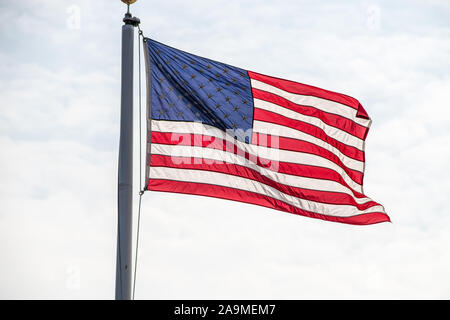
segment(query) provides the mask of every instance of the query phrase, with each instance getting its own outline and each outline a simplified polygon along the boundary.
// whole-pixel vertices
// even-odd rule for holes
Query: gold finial
[[[136,2],[138,0],[121,0],[122,2],[128,5],[130,5]]]

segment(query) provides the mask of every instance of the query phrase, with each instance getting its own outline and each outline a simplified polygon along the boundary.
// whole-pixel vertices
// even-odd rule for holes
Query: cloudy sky
[[[383,299],[450,298],[450,170],[450,0],[396,1],[302,1],[296,0],[264,1],[248,0],[140,1],[131,10],[141,21],[145,35],[180,49],[247,69],[321,87],[353,96],[361,102],[373,120],[366,147],[365,193],[385,206],[393,222],[369,226],[353,226],[296,216],[256,206],[209,198],[159,193],[145,193],[142,204],[141,232],[136,293],[136,299]],[[125,7],[119,0],[20,0],[0,1],[0,299],[113,299],[115,283],[117,171],[119,127],[121,27]],[[136,184],[135,197],[137,209],[138,189]]]

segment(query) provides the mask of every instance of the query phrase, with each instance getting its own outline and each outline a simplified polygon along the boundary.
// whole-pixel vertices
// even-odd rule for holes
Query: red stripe
[[[339,158],[333,153],[327,150],[312,143],[306,141],[283,137],[274,136],[270,136],[265,134],[259,133],[254,133],[252,137],[252,144],[254,144],[269,147],[278,148],[282,150],[288,150],[290,151],[307,153],[317,155],[332,161],[338,165],[343,168],[350,178],[362,186],[363,180],[363,173],[359,171],[351,169],[345,166]]]
[[[329,136],[321,129],[308,123],[301,121],[292,119],[273,112],[258,108],[254,108],[254,120],[272,123],[287,127],[306,133],[315,137],[333,146],[345,155],[351,158],[362,161],[364,158],[364,152],[352,146],[344,144],[333,138]]]
[[[347,184],[340,174],[333,170],[328,168],[293,163],[273,161],[251,155],[243,150],[239,149],[236,145],[227,145],[227,141],[215,137],[192,134],[176,134],[159,132],[153,131],[151,137],[152,143],[159,144],[197,146],[225,151],[237,154],[254,163],[262,167],[273,171],[310,178],[335,181],[349,188],[357,198],[366,197],[362,194],[356,191]],[[272,168],[276,168],[276,170],[272,170]]]
[[[303,199],[322,203],[340,205],[350,205],[354,206],[359,210],[364,210],[368,208],[379,204],[373,201],[362,204],[358,204],[350,195],[343,193],[337,192],[313,190],[286,185],[275,181],[250,168],[236,164],[224,163],[217,163],[211,164],[201,158],[177,157],[153,154],[151,157],[151,167],[169,167],[173,168],[211,171],[241,177],[259,182],[272,187],[286,194]]]
[[[250,78],[253,79],[258,80],[281,89],[292,93],[317,97],[329,100],[343,104],[357,110],[357,116],[362,118],[369,119],[369,117],[367,113],[359,102],[359,101],[349,96],[342,94],[322,89],[317,87],[311,86],[288,80],[276,78],[253,72],[249,71],[248,73]]]
[[[276,104],[291,110],[295,112],[309,116],[315,117],[321,119],[324,123],[342,130],[356,137],[365,140],[367,128],[347,118],[334,114],[323,111],[313,106],[309,106],[299,105],[292,102],[275,94],[254,88],[252,87],[253,97],[259,99]]]
[[[336,222],[359,225],[364,225],[390,221],[389,217],[383,213],[370,213],[349,217],[336,217],[319,214],[299,209],[279,200],[263,195],[246,191],[225,187],[215,185],[157,179],[150,179],[148,185],[147,190],[168,192],[178,193],[199,195],[231,200],[253,204],[299,215]]]

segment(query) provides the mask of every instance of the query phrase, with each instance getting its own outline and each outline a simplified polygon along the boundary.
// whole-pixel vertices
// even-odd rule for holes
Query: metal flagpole
[[[132,16],[129,11],[129,6],[137,0],[120,0],[127,4],[127,12],[123,20],[124,24],[122,27],[122,63],[121,86],[121,112],[118,175],[118,224],[117,247],[116,274],[116,279],[115,300],[131,300],[132,294],[132,209],[133,156],[133,77],[134,33],[134,29],[140,22],[138,18]]]

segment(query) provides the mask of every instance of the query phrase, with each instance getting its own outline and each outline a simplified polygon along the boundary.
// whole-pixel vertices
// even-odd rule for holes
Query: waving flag
[[[255,204],[299,215],[351,224],[369,224],[390,221],[382,206],[363,194],[364,163],[365,159],[364,146],[371,121],[367,113],[357,100],[348,96],[295,82],[276,78],[245,70],[181,51],[147,38],[145,44],[148,90],[148,142],[146,180],[148,190],[201,195]]]

